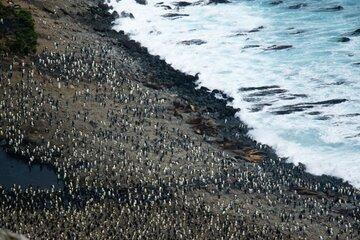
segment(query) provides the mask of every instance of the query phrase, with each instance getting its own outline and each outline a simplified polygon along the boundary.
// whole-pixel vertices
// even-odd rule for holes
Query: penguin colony
[[[55,42],[53,51],[47,50],[37,56],[33,61],[3,63],[0,70],[0,134],[14,153],[26,157],[30,165],[36,162],[51,166],[65,183],[64,189],[46,189],[24,188],[15,185],[10,189],[0,188],[0,228],[24,234],[31,239],[359,239],[359,195],[357,190],[348,185],[329,182],[324,184],[310,181],[295,174],[299,169],[288,169],[277,159],[264,159],[263,163],[255,164],[236,159],[229,153],[204,141],[200,135],[196,135],[183,119],[174,116],[172,111],[174,95],[165,90],[159,91],[143,86],[136,75],[127,70],[126,65],[136,64],[129,59],[124,63],[114,56],[122,54],[111,46],[94,44],[86,47],[66,46],[60,50]],[[295,191],[293,185],[299,186]]]

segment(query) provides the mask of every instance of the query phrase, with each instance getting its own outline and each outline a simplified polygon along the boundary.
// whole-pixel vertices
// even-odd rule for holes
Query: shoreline
[[[296,216],[304,209],[304,201],[314,204],[318,201],[326,202],[324,209],[329,209],[331,217],[345,216],[344,223],[338,227],[333,221],[326,222],[327,215],[319,215],[319,222],[333,227],[340,234],[350,234],[339,227],[350,222],[354,229],[351,233],[356,237],[359,192],[346,182],[331,176],[316,176],[306,173],[303,165],[296,166],[277,157],[274,150],[247,137],[247,126],[233,115],[238,111],[226,105],[231,99],[219,91],[210,92],[205,88],[196,89],[196,77],[187,75],[174,69],[158,57],[150,55],[147,50],[124,34],[110,30],[114,17],[103,4],[95,5],[90,1],[81,1],[79,5],[84,4],[82,13],[72,13],[60,6],[61,17],[47,5],[27,5],[37,9],[36,14],[47,14],[49,20],[67,23],[54,25],[73,27],[74,35],[81,40],[67,40],[69,44],[78,45],[76,49],[65,50],[66,43],[60,43],[59,48],[49,45],[54,39],[40,41],[39,59],[47,59],[47,66],[39,61],[35,64],[43,87],[51,100],[61,100],[60,104],[50,105],[55,109],[68,101],[79,109],[66,108],[58,112],[60,118],[50,117],[50,123],[44,122],[25,136],[31,149],[40,145],[39,157],[49,153],[49,147],[54,153],[37,161],[42,164],[48,164],[62,174],[65,186],[63,192],[50,195],[48,203],[56,215],[58,208],[71,209],[71,204],[86,219],[87,213],[100,214],[97,206],[109,207],[109,215],[114,218],[118,212],[116,204],[134,204],[139,201],[138,207],[147,212],[148,203],[154,204],[166,212],[153,211],[164,217],[172,211],[180,211],[181,206],[198,212],[200,216],[208,214],[233,219],[233,223],[241,222],[239,229],[246,232],[248,238],[267,239],[296,234],[288,227],[296,223],[282,220],[288,218],[287,211],[294,211]],[[75,69],[81,71],[78,61],[93,63],[106,74],[101,78],[108,78],[111,87],[118,87],[112,81],[124,88],[120,95],[113,93],[107,97],[109,91],[84,80],[68,82],[61,80],[61,88],[57,89],[56,78],[62,79],[64,74],[75,79],[76,75],[55,68],[64,61],[57,62],[61,55],[52,54],[48,51],[61,52]],[[110,175],[115,173],[106,168],[124,164],[100,149],[104,148],[111,152],[115,149],[107,138],[108,134],[113,141],[119,137],[120,147],[125,152],[120,154],[123,158],[140,151],[139,168],[153,166],[148,171],[161,170],[165,173],[173,169],[170,175],[152,172],[147,175],[131,165],[129,169],[121,168],[127,178],[112,179]],[[129,138],[141,141],[135,135],[143,132],[145,137],[158,139],[152,143],[160,149],[157,154],[147,156],[146,151],[151,152],[148,146],[140,147],[140,143],[126,145]],[[71,122],[66,119],[73,114],[81,116],[72,120],[80,133],[72,132],[74,141],[53,142],[52,136],[65,138],[67,134],[59,135],[57,126],[52,121],[62,126],[64,131],[71,130]],[[315,239],[324,231],[310,225],[310,219],[300,220],[315,231],[301,230],[301,237]],[[96,159],[84,159],[93,155],[85,153],[87,149],[97,149],[99,144],[99,151],[92,153],[114,160],[97,166]],[[158,164],[156,157],[172,152],[171,157],[177,157],[186,162],[177,161],[175,168],[170,160],[164,168],[162,156]],[[238,198],[240,206],[245,206],[240,215],[233,212],[232,207],[220,214],[222,204],[231,206]],[[0,228],[12,226],[13,231],[31,234],[23,227],[15,227],[9,219],[0,224]],[[68,217],[75,221],[69,231],[83,239],[88,232],[75,231],[76,221],[70,210]],[[135,96],[146,102],[150,99],[155,99],[155,104],[145,103],[144,108],[132,113],[132,109],[143,107],[136,102]],[[130,131],[128,136],[114,135],[106,131],[119,129]],[[11,202],[12,191],[1,198],[0,213],[6,202]],[[23,209],[44,209],[41,196],[36,196],[36,206]],[[54,233],[34,231],[38,238],[55,237]],[[127,109],[120,123],[113,115],[120,109]],[[17,220],[25,221],[18,210],[24,208],[12,205]],[[156,142],[170,138],[169,147],[163,148]],[[106,229],[106,223],[97,223],[100,236],[106,236],[100,230]],[[101,122],[110,119],[109,130],[102,130]],[[121,83],[109,75],[115,69],[121,78]],[[124,207],[134,214],[132,218],[144,217],[131,208]],[[208,206],[213,211],[204,211],[198,208],[198,204]],[[278,235],[271,236],[283,223],[285,227]],[[199,162],[188,155],[189,151],[205,162]],[[206,160],[208,151],[218,161]],[[91,138],[92,133],[106,143],[101,147],[102,142]],[[193,168],[182,177],[183,167]],[[26,202],[27,193],[20,193],[22,201]],[[33,219],[47,217],[40,212]],[[266,231],[262,233],[257,232],[257,228],[265,227]],[[217,99],[214,94],[222,94],[225,99]],[[83,160],[77,161],[69,159],[73,155]],[[105,66],[106,61],[114,63],[114,67]],[[53,108],[45,108],[44,112],[53,113]],[[221,236],[207,229],[214,238]],[[50,223],[60,221],[55,217],[51,217]],[[56,4],[72,5],[65,0]],[[72,30],[60,30],[69,36]],[[91,46],[91,35],[97,42]],[[36,87],[38,83],[30,81],[31,87]],[[147,115],[146,110],[160,116]],[[171,206],[172,201],[178,201],[179,205]],[[149,127],[155,122],[159,129]],[[95,176],[89,174],[87,168],[94,172]],[[319,211],[323,210],[322,206],[313,208]],[[220,224],[227,224],[225,220],[218,220]],[[177,143],[182,149],[174,150]],[[166,225],[165,229],[172,229],[172,225]],[[135,130],[135,126],[147,130]],[[153,195],[146,195],[148,191],[153,191]],[[190,219],[195,217],[184,212]],[[78,98],[85,102],[77,104]],[[117,101],[107,104],[112,98]],[[149,159],[144,164],[141,158]],[[216,166],[211,168],[206,161]],[[132,231],[130,226],[123,231]],[[81,28],[74,27],[81,22]],[[130,103],[123,104],[127,98]],[[41,126],[48,130],[42,132]],[[213,171],[215,177],[208,175]],[[235,231],[236,236],[243,234]],[[130,196],[136,194],[135,200]],[[98,96],[95,91],[102,92]],[[270,221],[275,227],[269,226]],[[294,209],[289,204],[295,204]],[[263,215],[257,215],[259,210]],[[283,215],[278,216],[277,211]]]
[[[211,91],[205,87],[198,88],[197,82],[198,78],[194,76],[184,73],[179,70],[174,69],[164,60],[160,59],[160,57],[149,54],[147,49],[137,42],[129,38],[123,31],[117,32],[112,29],[114,18],[109,16],[109,19],[106,19],[107,24],[99,26],[94,21],[94,30],[99,32],[106,33],[113,37],[118,37],[126,47],[137,54],[139,53],[143,56],[137,56],[143,58],[144,64],[148,69],[158,69],[157,73],[167,71],[163,74],[171,77],[165,80],[163,76],[152,76],[157,82],[150,82],[144,81],[145,86],[156,89],[167,89],[176,93],[184,99],[194,103],[199,106],[203,104],[202,108],[204,108],[201,113],[211,116],[216,122],[219,127],[222,137],[235,142],[232,144],[244,147],[250,147],[262,153],[265,160],[272,159],[280,162],[287,159],[276,156],[276,151],[271,147],[256,141],[248,136],[248,126],[235,116],[235,114],[241,112],[241,109],[235,109],[227,104],[232,102],[232,98],[228,96],[220,90],[215,90]],[[304,171],[303,173],[313,180],[322,182],[327,181],[355,188],[354,186],[340,178],[329,175],[315,175]],[[296,168],[295,164],[286,161],[287,168],[292,169]],[[241,133],[241,137],[236,137],[231,131],[235,129],[237,133]],[[220,94],[224,99],[217,99],[214,94]],[[299,169],[307,169],[301,162]],[[116,35],[112,36],[114,31]],[[227,122],[224,124],[225,118]]]

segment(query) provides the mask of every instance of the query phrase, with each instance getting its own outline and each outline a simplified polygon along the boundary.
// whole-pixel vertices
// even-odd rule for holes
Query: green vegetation
[[[8,53],[12,55],[26,55],[30,53],[34,53],[36,51],[37,41],[37,34],[34,27],[34,21],[31,15],[28,11],[22,9],[18,6],[5,6],[0,1],[0,54]]]

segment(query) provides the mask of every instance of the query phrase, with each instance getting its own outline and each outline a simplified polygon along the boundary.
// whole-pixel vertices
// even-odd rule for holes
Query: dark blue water
[[[14,184],[19,185],[24,188],[33,187],[43,189],[49,189],[53,185],[58,189],[63,189],[63,182],[59,181],[55,172],[51,169],[46,166],[42,166],[37,164],[30,166],[24,161],[18,159],[10,155],[0,148],[0,185],[6,188],[11,188]]]

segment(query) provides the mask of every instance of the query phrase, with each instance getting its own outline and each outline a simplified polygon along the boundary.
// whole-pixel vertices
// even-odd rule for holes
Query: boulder
[[[25,237],[25,236],[14,233],[7,230],[4,230],[0,229],[0,239],[3,240],[27,240],[29,239]]]

